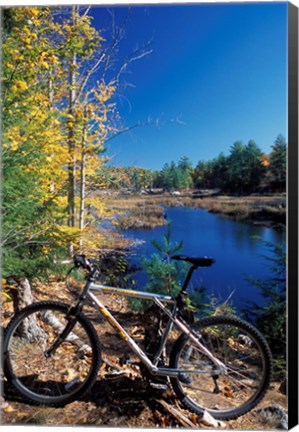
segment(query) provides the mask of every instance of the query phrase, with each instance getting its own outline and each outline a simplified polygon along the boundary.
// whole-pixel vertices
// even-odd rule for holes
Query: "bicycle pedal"
[[[128,372],[127,370],[122,370],[120,371],[114,371],[106,373],[104,376],[105,379],[116,379],[121,377],[129,373]]]
[[[124,354],[119,360],[120,365],[123,366],[130,363],[130,356],[128,354]]]

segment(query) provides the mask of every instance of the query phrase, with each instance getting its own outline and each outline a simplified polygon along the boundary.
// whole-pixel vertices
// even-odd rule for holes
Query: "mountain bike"
[[[3,346],[3,366],[6,377],[23,397],[32,402],[52,406],[61,406],[83,397],[92,387],[97,377],[101,362],[101,345],[94,327],[83,311],[84,306],[88,303],[94,306],[128,345],[151,377],[162,379],[170,386],[185,407],[201,415],[205,409],[216,419],[234,419],[255,407],[261,400],[269,387],[272,371],[271,353],[268,345],[261,333],[252,325],[237,317],[216,315],[199,319],[192,324],[185,317],[187,288],[193,272],[198,268],[211,266],[215,261],[209,257],[197,258],[180,255],[172,256],[174,260],[187,262],[190,266],[185,280],[177,296],[172,296],[103,285],[99,280],[101,271],[97,262],[82,255],[75,255],[74,260],[74,268],[84,269],[87,274],[86,282],[78,300],[73,306],[56,301],[45,301],[34,303],[20,311],[13,317],[6,329]],[[113,315],[95,294],[114,294],[152,301],[165,317],[162,334],[156,339],[159,341],[157,351],[150,355],[133,339]],[[170,334],[175,334],[176,339],[173,343]],[[166,345],[168,349],[167,362],[165,359]]]

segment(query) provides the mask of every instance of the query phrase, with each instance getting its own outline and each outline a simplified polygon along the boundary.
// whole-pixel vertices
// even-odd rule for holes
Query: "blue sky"
[[[149,117],[160,120],[161,126],[141,126],[126,134],[122,135],[110,142],[107,154],[112,156],[111,165],[135,165],[158,170],[167,162],[176,161],[186,154],[195,166],[199,160],[208,160],[218,156],[220,152],[229,153],[230,146],[237,140],[242,140],[245,144],[252,138],[265,153],[271,152],[271,146],[279,133],[287,136],[287,3],[233,3],[227,4],[158,5],[152,6],[134,5],[127,27],[127,31],[119,53],[120,58],[151,38],[153,52],[148,56],[132,64],[124,79],[133,86],[125,88],[118,99],[118,108],[124,125],[129,126],[139,122],[145,122]],[[92,11],[95,27],[102,28],[108,26],[109,15],[103,7],[94,7]],[[113,7],[118,23],[126,14],[126,7]],[[179,117],[179,122],[173,121]]]

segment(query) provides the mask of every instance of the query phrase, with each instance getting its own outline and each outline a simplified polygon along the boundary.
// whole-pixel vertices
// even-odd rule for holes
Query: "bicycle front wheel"
[[[68,335],[51,354],[47,355],[48,351],[59,338],[70,319],[69,312],[71,306],[58,302],[46,302],[35,303],[25,308],[16,314],[6,329],[3,348],[4,356],[4,371],[7,378],[23,397],[33,402],[53,406],[61,406],[83,396],[91,387],[96,379],[101,360],[101,352],[98,338],[94,328],[86,317],[81,313],[76,316],[76,323]]]
[[[271,353],[267,343],[261,334],[251,325],[237,317],[213,316],[199,321],[193,328],[201,344],[218,360],[225,366],[226,372],[222,374],[213,360],[201,350],[199,346],[184,334],[179,337],[173,348],[170,359],[170,367],[183,371],[175,378],[171,379],[174,390],[186,407],[197,413],[201,413],[206,409],[214,418],[226,420],[234,419],[246,413],[256,406],[263,397],[269,386],[272,370]]]

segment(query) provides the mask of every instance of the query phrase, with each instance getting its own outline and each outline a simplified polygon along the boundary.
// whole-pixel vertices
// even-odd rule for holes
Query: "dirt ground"
[[[2,377],[4,391],[1,403],[2,412],[1,421],[3,425],[76,426],[86,426],[148,428],[185,428],[214,429],[218,426],[205,421],[198,416],[183,408],[171,389],[163,390],[154,389],[142,377],[138,366],[130,365],[120,366],[120,358],[129,353],[129,348],[121,341],[107,322],[97,315],[95,310],[88,307],[85,312],[91,319],[98,332],[102,347],[102,355],[103,363],[96,382],[94,386],[82,400],[73,402],[62,408],[56,408],[32,405],[23,400],[5,381]],[[259,409],[277,404],[286,409],[287,403],[286,397],[278,390],[280,383],[273,382],[267,394],[258,407],[236,420],[224,422],[220,427],[232,430],[271,430],[276,429],[276,425],[271,418],[264,419],[259,413]],[[137,341],[141,341],[144,336],[139,314],[129,311],[126,301],[118,297],[105,295],[105,303],[117,317],[129,333],[133,335]],[[34,295],[37,300],[49,300],[49,292],[54,299],[69,303],[72,299],[72,295],[67,291],[64,282],[54,282],[46,285],[37,284],[34,289]],[[6,326],[12,315],[12,304],[5,302],[3,306],[3,326]]]

